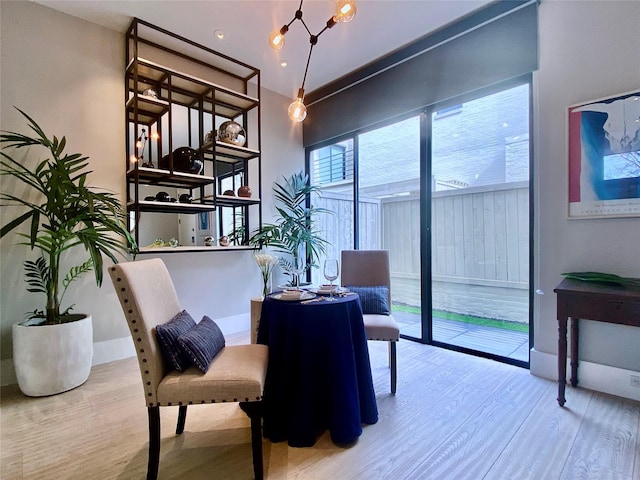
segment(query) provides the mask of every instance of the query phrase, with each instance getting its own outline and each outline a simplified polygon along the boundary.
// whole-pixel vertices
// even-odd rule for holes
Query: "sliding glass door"
[[[528,363],[529,339],[529,211],[529,84],[518,86],[435,111],[431,116],[431,305],[432,309],[431,336],[433,341]]]
[[[324,216],[319,225],[330,244],[328,256],[338,258],[342,249],[386,249],[390,252],[392,312],[400,324],[402,337],[499,358],[518,364],[528,364],[530,289],[529,280],[530,244],[529,165],[530,143],[530,85],[528,81],[476,96],[433,106],[420,112],[309,150],[307,160],[312,184],[320,187],[321,195],[313,201],[315,206],[330,209],[335,214]],[[324,282],[321,269],[314,269],[311,280],[316,284]]]

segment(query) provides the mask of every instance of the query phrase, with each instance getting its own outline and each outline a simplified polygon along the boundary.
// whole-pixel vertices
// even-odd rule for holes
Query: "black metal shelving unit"
[[[127,208],[137,242],[145,222],[153,221],[151,215],[140,216],[142,212],[186,214],[217,211],[217,226],[222,225],[222,209],[232,209],[233,228],[240,212],[242,220],[243,238],[248,239],[249,232],[262,227],[261,176],[260,73],[258,69],[173,33],[135,18],[126,33],[125,106]],[[215,140],[206,142],[206,130],[215,130],[216,126],[226,120],[240,122],[247,134],[247,143],[240,146]],[[174,169],[173,153],[176,147],[188,146],[198,152],[205,166],[200,173],[188,173]],[[172,188],[181,193],[188,193],[193,199],[191,203],[149,201],[141,192],[145,186]],[[221,194],[222,180],[231,179],[234,191],[241,185],[249,185],[253,173],[257,195],[249,198]],[[251,247],[236,244],[235,248],[187,245],[161,251],[185,251],[234,250]],[[142,155],[147,163],[139,161],[140,148],[136,143],[143,128],[149,138],[142,147]],[[141,246],[141,253],[156,252],[160,250]],[[162,168],[157,168],[162,157],[168,157]],[[151,132],[159,134],[157,140],[151,137]],[[150,89],[155,95],[148,95]]]

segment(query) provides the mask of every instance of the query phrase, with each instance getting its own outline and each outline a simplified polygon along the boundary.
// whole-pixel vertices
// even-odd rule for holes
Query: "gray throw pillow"
[[[359,295],[363,311],[363,314],[373,314],[390,315],[390,310],[388,302],[388,286],[354,286],[346,285],[345,287],[352,292],[356,293]]]
[[[190,366],[192,362],[189,357],[182,351],[178,342],[179,337],[196,326],[195,321],[187,311],[185,309],[166,323],[162,324],[156,326],[156,332],[161,352],[168,364],[174,369],[181,372]]]
[[[215,322],[205,315],[200,322],[193,328],[179,337],[178,340],[181,350],[189,357],[191,361],[202,373],[206,373],[213,359],[225,346],[225,339],[223,333]]]

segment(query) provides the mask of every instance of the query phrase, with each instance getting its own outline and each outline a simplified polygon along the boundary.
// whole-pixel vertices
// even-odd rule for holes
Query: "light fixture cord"
[[[313,48],[315,44],[313,42],[310,47],[309,53],[305,69],[303,80],[302,84],[301,89],[304,89],[304,87],[306,80],[308,70],[312,53]]]

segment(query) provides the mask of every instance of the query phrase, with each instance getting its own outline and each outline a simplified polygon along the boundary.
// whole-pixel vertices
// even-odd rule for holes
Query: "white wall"
[[[553,363],[547,360],[556,353],[557,333],[554,289],[564,271],[599,270],[640,278],[640,219],[566,220],[567,190],[565,107],[579,102],[640,88],[640,2],[606,1],[544,1],[540,8],[540,70],[535,74],[536,122],[535,129],[536,221],[535,286],[546,293],[535,298],[535,353],[532,357],[532,371],[554,378]],[[123,35],[29,2],[1,2],[0,7],[1,26],[0,129],[23,130],[25,124],[11,105],[17,105],[32,115],[49,132],[67,136],[70,150],[88,154],[99,185],[124,194]],[[249,253],[214,252],[203,254],[168,254],[163,256],[175,278],[179,295],[195,316],[207,313],[217,319],[226,318],[225,330],[248,328],[249,298],[260,293],[259,275]],[[303,169],[300,128],[291,124],[283,113],[291,100],[268,91],[262,91],[263,211],[267,222],[273,211],[271,185],[281,176]],[[640,329],[582,321],[580,358],[595,364],[640,372]],[[22,318],[25,311],[33,310],[35,296],[24,291],[22,263],[27,250],[4,238],[0,244],[0,359],[11,358],[11,324]],[[128,331],[108,277],[99,291],[88,276],[69,300],[78,304],[77,311],[90,310],[94,317],[94,336],[103,360],[119,356],[118,347],[129,340]],[[0,214],[4,222],[6,208]],[[2,189],[8,188],[3,179]]]
[[[27,132],[25,122],[12,106],[17,106],[33,117],[48,134],[68,137],[68,152],[80,152],[91,157],[90,167],[94,172],[89,178],[93,184],[117,192],[124,200],[125,189],[124,84],[124,35],[30,2],[2,2],[0,6],[1,28],[0,126],[2,130]],[[204,314],[220,320],[224,333],[249,329],[250,298],[261,293],[260,274],[250,251],[166,254],[162,256],[168,265],[183,304],[198,319]],[[292,126],[286,114],[289,99],[264,89],[262,95],[263,208],[264,220],[269,221],[273,212],[271,186],[276,178],[304,169],[304,161],[300,126]],[[95,363],[109,360],[132,354],[127,326],[109,278],[107,274],[101,290],[97,288],[91,276],[87,276],[65,300],[77,304],[75,311],[91,311],[94,321]],[[12,358],[11,325],[23,319],[25,313],[44,303],[45,299],[26,292],[22,264],[29,251],[27,247],[13,245],[16,238],[10,235],[0,242],[0,360]],[[13,374],[8,361],[3,363],[1,383],[6,384]],[[16,213],[4,206],[0,215],[3,224]],[[2,178],[2,191],[15,190],[10,180]]]
[[[536,184],[535,227],[537,248],[535,258],[535,287],[544,291],[544,295],[535,297],[535,346],[531,366],[532,372],[555,378],[553,361],[550,374],[546,354],[556,355],[557,350],[556,298],[553,290],[562,278],[560,273],[570,271],[601,271],[640,278],[640,218],[567,220],[567,182],[566,107],[573,104],[640,88],[640,1],[542,1],[539,20],[540,46],[540,67],[534,78],[536,106],[535,113],[535,180]],[[587,365],[591,363],[640,372],[640,328],[582,321],[580,335],[580,359]],[[624,376],[619,381],[628,383],[630,378]]]

